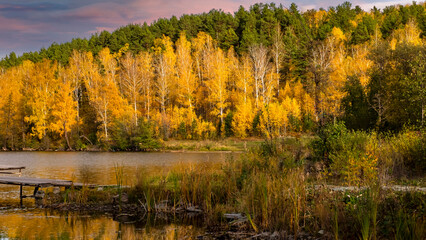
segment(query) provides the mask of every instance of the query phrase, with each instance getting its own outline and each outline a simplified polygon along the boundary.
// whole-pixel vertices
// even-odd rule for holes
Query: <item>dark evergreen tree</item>
[[[352,33],[350,41],[350,43],[355,45],[363,43],[369,41],[374,33],[376,24],[375,20],[370,16],[369,17],[368,15],[363,17],[362,21],[360,22]]]
[[[361,84],[358,77],[354,76],[350,76],[346,84],[345,88],[346,96],[342,100],[342,107],[344,111],[344,114],[342,118],[346,125],[349,129],[360,130],[366,130],[374,127],[375,121],[375,114],[369,105],[368,99],[364,89]]]

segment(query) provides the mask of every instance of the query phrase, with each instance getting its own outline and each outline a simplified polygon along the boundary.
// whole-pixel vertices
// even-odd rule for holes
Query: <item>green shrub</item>
[[[377,177],[376,171],[377,161],[374,150],[375,150],[375,135],[362,131],[351,131],[346,128],[343,122],[327,125],[319,132],[319,138],[313,141],[311,145],[313,156],[315,160],[323,160],[330,171],[330,175],[338,178],[342,177],[346,180],[348,184],[353,185],[370,182]]]
[[[391,175],[399,177],[403,176],[422,175],[426,170],[426,135],[424,131],[416,131],[409,129],[407,129],[396,135],[384,136],[380,149],[378,149],[380,158],[380,164],[387,167]]]
[[[154,149],[158,149],[162,147],[159,140],[154,137],[153,135],[151,126],[149,122],[142,120],[138,124],[133,131],[127,131],[125,123],[117,122],[115,125],[115,127],[112,132],[112,138],[113,140],[111,146],[112,150],[122,151],[126,151],[130,150],[137,151],[143,150],[142,151]]]
[[[225,136],[228,137],[233,136],[234,134],[232,127],[232,123],[234,115],[234,112],[230,111],[226,116],[224,120],[224,122]]]

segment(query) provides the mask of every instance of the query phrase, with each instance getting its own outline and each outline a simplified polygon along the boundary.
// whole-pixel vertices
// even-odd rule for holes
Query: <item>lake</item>
[[[19,209],[19,186],[0,185],[0,239],[135,239],[172,239],[187,238],[191,239],[203,233],[203,225],[196,219],[166,219],[153,215],[143,217],[145,218],[118,221],[113,216],[103,215],[88,215],[72,213],[64,213],[47,210],[35,209],[34,199],[24,199],[25,209]],[[82,183],[105,185],[116,185],[116,172],[118,168],[123,169],[125,185],[133,185],[137,180],[139,174],[166,174],[175,167],[186,167],[197,164],[220,164],[229,157],[239,155],[235,153],[213,152],[180,152],[152,153],[130,152],[123,153],[97,152],[0,152],[0,165],[21,165],[27,167],[22,172],[22,176],[71,180]],[[24,187],[25,194],[30,194],[33,188]]]

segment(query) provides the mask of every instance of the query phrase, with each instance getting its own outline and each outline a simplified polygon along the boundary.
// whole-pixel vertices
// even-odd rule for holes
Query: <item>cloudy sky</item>
[[[249,0],[0,0],[0,59],[13,50],[18,54],[28,51],[36,51],[43,47],[47,47],[53,42],[62,43],[77,37],[89,37],[94,33],[104,30],[110,31],[130,23],[136,23],[151,22],[159,17],[168,18],[174,15],[178,17],[183,14],[207,12],[214,8],[233,13],[242,5],[246,8],[257,2],[273,2],[287,6],[294,2],[303,10],[322,7],[326,9],[330,6],[336,6],[345,0],[297,0],[289,1],[279,0],[271,1]],[[368,10],[374,6],[381,8],[389,5],[411,3],[411,0],[352,0],[353,6],[360,5],[363,9]]]

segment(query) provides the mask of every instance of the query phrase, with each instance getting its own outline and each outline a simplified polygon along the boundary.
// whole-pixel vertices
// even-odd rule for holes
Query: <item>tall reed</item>
[[[119,208],[121,212],[122,202],[122,190],[124,174],[123,171],[124,168],[123,165],[118,165],[120,164],[116,163],[115,162],[114,167],[115,176],[117,187],[118,194]]]

